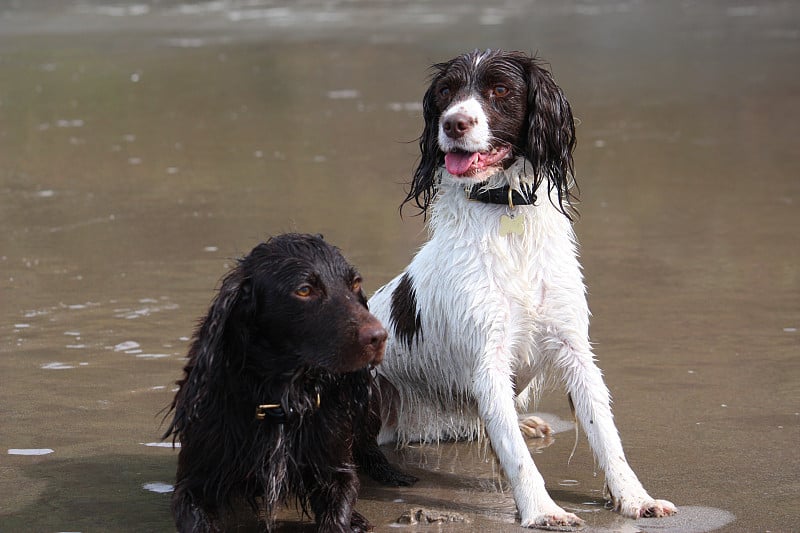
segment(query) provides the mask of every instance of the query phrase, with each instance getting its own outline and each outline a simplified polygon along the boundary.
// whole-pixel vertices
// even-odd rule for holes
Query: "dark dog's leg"
[[[360,471],[368,475],[373,479],[388,486],[409,486],[418,481],[417,477],[402,472],[391,465],[379,447],[376,440],[381,427],[380,402],[380,393],[373,393],[370,400],[370,405],[366,423],[355,428],[354,459]]]
[[[216,533],[220,531],[216,525],[214,519],[200,506],[195,502],[193,496],[182,488],[177,487],[173,493],[171,505],[172,513],[176,527],[179,533]]]
[[[414,484],[419,478],[401,471],[390,464],[388,460],[380,449],[374,437],[368,442],[361,442],[354,451],[355,461],[361,471],[376,481],[388,486],[409,486]]]
[[[364,533],[372,530],[372,527],[364,516],[354,510],[359,487],[359,482],[355,470],[344,467],[333,474],[332,478],[326,485],[318,487],[311,495],[311,505],[314,512],[319,533],[338,533],[345,532]]]
[[[187,466],[192,463],[189,459],[187,448],[182,448],[178,458],[178,465],[175,485],[171,500],[171,509],[174,522],[179,533],[215,533],[220,531],[216,517],[216,509],[212,509],[202,501],[202,497],[194,488],[192,481],[197,475]]]
[[[353,532],[357,532],[358,533],[372,531],[373,527],[366,518],[357,511],[353,510],[351,517],[351,521],[350,525]]]

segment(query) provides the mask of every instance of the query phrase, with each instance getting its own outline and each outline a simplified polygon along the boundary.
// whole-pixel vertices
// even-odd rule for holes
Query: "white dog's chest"
[[[501,218],[506,212],[505,208],[496,206],[470,205],[471,216],[439,218],[435,233],[411,264],[408,271],[415,283],[424,343],[416,349],[431,352],[426,356],[450,359],[447,364],[470,365],[482,357],[484,352],[496,348],[510,366],[524,374],[533,374],[534,359],[553,307],[564,301],[565,290],[573,300],[575,280],[564,279],[564,263],[575,263],[571,276],[581,283],[570,232],[561,239],[544,240],[532,211],[541,207],[518,208],[517,217],[524,223],[522,235],[500,233]],[[555,270],[556,262],[549,263],[548,258],[559,257],[561,271]],[[424,355],[419,364],[429,364]]]
[[[517,206],[512,213],[522,224],[522,233],[501,231],[502,218],[510,213],[506,206],[469,201],[457,186],[441,191],[430,217],[431,238],[417,254],[405,272],[372,298],[371,310],[394,330],[379,372],[403,385],[405,398],[426,398],[440,405],[440,398],[448,398],[450,410],[463,401],[470,403],[476,375],[489,365],[512,377],[517,394],[535,377],[550,373],[550,358],[542,355],[560,343],[556,333],[565,322],[588,330],[588,315],[571,223],[544,198],[532,206]]]

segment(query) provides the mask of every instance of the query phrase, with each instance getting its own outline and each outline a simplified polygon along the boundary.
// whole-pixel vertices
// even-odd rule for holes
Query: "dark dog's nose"
[[[366,347],[371,347],[377,350],[382,348],[388,337],[387,331],[378,323],[364,325],[359,331],[359,342]]]
[[[462,113],[453,113],[444,120],[442,127],[447,136],[453,139],[458,139],[464,136],[474,125],[476,121],[474,118]]]

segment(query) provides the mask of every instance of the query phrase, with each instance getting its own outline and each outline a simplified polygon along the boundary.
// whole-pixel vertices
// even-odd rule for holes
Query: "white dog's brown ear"
[[[573,152],[576,141],[574,123],[571,107],[562,90],[555,82],[550,72],[541,66],[535,58],[530,60],[528,71],[529,78],[528,89],[528,139],[525,156],[533,165],[537,185],[548,179],[548,190],[556,189],[558,194],[559,209],[570,218],[571,187],[573,183]]]
[[[421,155],[419,163],[415,170],[410,189],[400,208],[412,200],[425,216],[435,193],[435,177],[436,171],[444,162],[444,155],[439,148],[438,137],[440,111],[436,104],[436,92],[439,81],[455,59],[448,62],[436,64],[432,66],[433,73],[430,84],[423,98],[423,112],[424,126],[423,131],[418,141]]]

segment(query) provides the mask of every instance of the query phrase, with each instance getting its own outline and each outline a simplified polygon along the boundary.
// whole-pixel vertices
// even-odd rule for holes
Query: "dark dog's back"
[[[174,418],[165,435],[181,443],[172,510],[179,531],[215,531],[223,529],[221,520],[238,500],[247,502],[269,530],[276,507],[295,500],[304,513],[314,515],[320,531],[366,531],[371,526],[354,508],[358,489],[355,461],[376,479],[391,484],[409,484],[415,479],[391,468],[373,440],[381,421],[370,367],[382,361],[386,332],[379,322],[368,312],[359,274],[336,249],[315,236],[287,234],[260,244],[226,276],[207,314],[196,331],[173,404]]]

